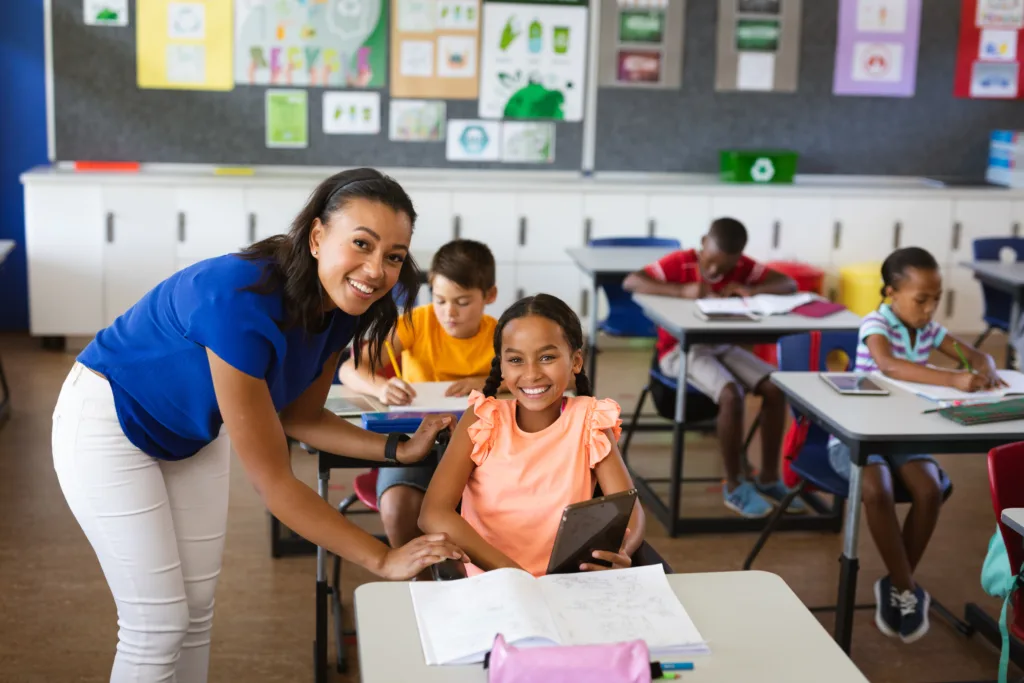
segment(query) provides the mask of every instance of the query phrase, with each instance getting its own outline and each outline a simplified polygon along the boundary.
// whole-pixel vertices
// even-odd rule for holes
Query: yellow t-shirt
[[[493,336],[497,321],[492,317],[484,314],[477,334],[468,339],[456,339],[448,334],[435,316],[432,305],[427,304],[414,309],[410,320],[404,316],[398,321],[395,335],[403,348],[402,361],[402,378],[408,382],[449,381],[489,374],[493,357]]]

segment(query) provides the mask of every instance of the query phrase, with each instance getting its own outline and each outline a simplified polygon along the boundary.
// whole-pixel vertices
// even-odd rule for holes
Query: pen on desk
[[[954,348],[964,367],[968,372],[974,372],[971,365],[957,342],[953,341]]]
[[[684,670],[693,670],[695,665],[691,662],[661,662],[660,665],[663,671]]]
[[[389,341],[385,341],[385,347],[394,371],[397,378],[402,380],[402,375],[395,356],[392,346]]]

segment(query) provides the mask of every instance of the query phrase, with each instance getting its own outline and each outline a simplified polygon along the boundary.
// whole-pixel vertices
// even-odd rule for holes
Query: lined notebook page
[[[998,375],[1010,386],[994,390],[980,391],[970,393],[961,391],[956,388],[896,380],[888,377],[879,372],[873,373],[885,381],[895,386],[933,401],[954,400],[997,400],[1010,395],[1024,395],[1024,374],[1013,370],[998,370]]]
[[[468,406],[468,396],[456,397],[444,396],[447,390],[454,382],[420,382],[410,384],[417,393],[411,404],[402,406],[392,406],[388,409],[392,412],[421,411],[444,412],[464,412]]]

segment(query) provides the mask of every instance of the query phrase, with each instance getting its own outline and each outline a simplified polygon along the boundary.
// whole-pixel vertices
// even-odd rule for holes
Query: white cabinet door
[[[827,264],[831,257],[834,221],[832,199],[816,197],[780,197],[773,201],[773,224],[771,228],[771,260],[798,261],[810,264]]]
[[[456,236],[461,238],[476,240],[485,244],[490,248],[496,260],[511,260],[517,248],[518,240],[518,215],[516,209],[516,195],[512,193],[500,193],[488,192],[470,193],[452,194],[452,211]]]
[[[683,249],[699,249],[701,237],[707,233],[712,219],[712,205],[711,198],[707,196],[665,195],[650,195],[647,212],[656,236],[674,238],[679,240]]]
[[[244,192],[241,188],[185,187],[176,190],[176,230],[178,243],[177,256],[182,261],[196,261],[238,251],[248,244],[248,228],[245,207]]]
[[[110,324],[156,285],[176,271],[178,258],[176,250],[175,190],[145,186],[103,187],[103,202],[107,223],[106,240],[103,251],[103,297],[104,325]]]
[[[836,267],[860,263],[882,262],[892,250],[893,238],[896,224],[899,220],[898,206],[895,201],[883,199],[871,199],[859,197],[843,197],[835,200],[834,209],[838,232],[837,238],[833,244],[831,263]]]
[[[486,313],[495,318],[499,318],[503,312],[517,300],[517,284],[516,265],[511,262],[500,262],[496,262],[496,277],[497,297],[495,302],[486,307]]]
[[[954,265],[944,271],[944,300],[940,305],[944,325],[952,332],[964,337],[972,344],[975,336],[984,330],[985,324],[982,318],[984,308],[981,285],[973,276],[971,271]]]
[[[584,246],[583,213],[583,195],[566,192],[560,193],[532,192],[517,195],[517,204],[521,222],[519,228],[519,244],[516,260],[520,263],[572,263],[565,251],[569,248]]]
[[[433,253],[441,246],[454,238],[454,228],[452,216],[452,198],[449,192],[423,191],[412,189],[409,193],[417,213],[417,218],[412,241],[412,249],[419,254]],[[423,263],[424,267],[429,264],[429,260]]]
[[[299,189],[289,189],[257,188],[251,187],[244,190],[244,208],[246,216],[246,228],[245,243],[250,244],[275,235],[287,233],[290,229],[292,222],[304,206],[309,197],[311,190]]]
[[[953,209],[951,200],[937,199],[911,199],[898,201],[899,230],[892,244],[893,248],[898,248],[914,246],[923,248],[931,253],[940,264],[948,263],[953,235]]]
[[[25,245],[27,262],[30,321],[31,333],[36,336],[91,335],[104,326],[103,295],[104,214],[101,188],[97,185],[77,184],[44,184],[26,183],[24,189],[25,213]]]
[[[647,218],[647,199],[645,195],[609,193],[610,194],[587,194],[584,198],[585,233],[584,238],[585,243],[592,239],[618,237],[646,237],[649,233],[649,226]]]
[[[950,268],[959,268],[956,263],[966,260],[973,260],[973,244],[976,239],[991,237],[1012,237],[1012,226],[1014,221],[1012,217],[1013,203],[1005,200],[987,200],[959,200],[954,202],[953,207],[954,222],[949,263]]]
[[[763,261],[770,260],[772,253],[773,220],[774,210],[772,197],[715,196],[712,200],[712,212],[714,219],[728,217],[741,221],[747,230],[748,240],[744,253],[756,260]]]
[[[581,317],[591,307],[586,300],[588,296],[587,290],[582,281],[578,270],[573,264],[517,264],[516,270],[517,290],[517,298],[542,293],[549,294],[561,299]]]

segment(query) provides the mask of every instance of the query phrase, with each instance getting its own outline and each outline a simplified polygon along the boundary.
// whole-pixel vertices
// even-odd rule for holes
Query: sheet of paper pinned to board
[[[392,99],[389,104],[389,139],[393,141],[412,142],[431,142],[444,140],[446,127],[446,102],[437,100],[408,100]]]
[[[86,25],[95,26],[127,26],[129,22],[129,15],[128,0],[83,0],[83,20]]]
[[[180,2],[176,0],[148,0],[136,4],[136,33],[137,83],[140,88],[226,91],[233,89],[232,66],[233,35],[232,30],[232,0],[206,0],[202,2]]]

